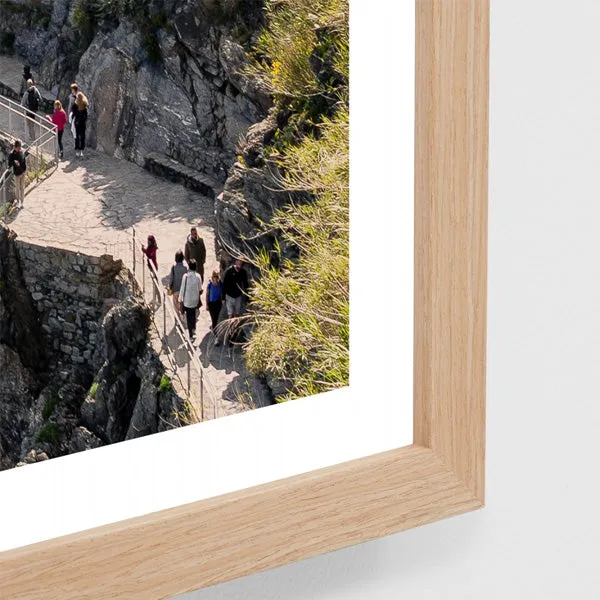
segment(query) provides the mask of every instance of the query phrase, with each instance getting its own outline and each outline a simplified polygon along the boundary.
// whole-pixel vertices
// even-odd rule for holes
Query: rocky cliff
[[[261,120],[270,106],[270,98],[255,79],[244,74],[248,59],[240,42],[250,40],[252,28],[259,30],[262,2],[236,1],[235,18],[223,19],[224,3],[176,1],[128,2],[106,2],[87,0],[59,0],[40,2],[21,0],[4,0],[0,6],[0,35],[4,40],[10,32],[19,32],[11,46],[11,50],[33,65],[39,79],[49,89],[57,89],[60,97],[67,99],[71,81],[76,80],[90,99],[90,119],[89,142],[107,152],[143,165],[148,154],[160,152],[212,177],[222,184],[235,160],[237,143],[251,125]]]
[[[219,237],[230,254],[249,249],[243,240],[266,241],[269,236],[256,238],[262,221],[268,221],[273,211],[289,199],[269,189],[261,151],[280,124],[273,113],[270,94],[259,78],[248,74],[249,51],[264,24],[264,0],[153,0],[145,3],[122,0],[3,0],[0,4],[0,45],[31,63],[39,81],[67,102],[70,82],[76,80],[90,99],[89,144],[111,154],[150,168],[158,174],[170,176],[203,192],[210,186],[214,198],[225,188],[216,206]],[[177,162],[165,165],[159,157]]]
[[[47,459],[153,433],[181,425],[179,420],[185,413],[183,403],[172,390],[162,364],[148,342],[149,310],[136,296],[126,271],[116,272],[111,265],[112,278],[87,279],[86,301],[78,301],[79,310],[61,301],[67,277],[47,278],[43,292],[36,291],[39,279],[30,276],[32,252],[41,264],[57,261],[56,250],[19,243],[12,231],[0,227],[0,389],[0,470],[24,463]],[[46,323],[52,320],[63,323],[64,335],[70,332],[68,325],[74,326],[67,353],[65,344],[55,344],[56,337]],[[79,327],[84,332],[94,320],[93,333],[78,340],[76,322],[81,313],[86,315]],[[70,261],[85,272],[86,265],[81,256],[73,254]],[[74,309],[77,315],[72,323],[64,319]]]

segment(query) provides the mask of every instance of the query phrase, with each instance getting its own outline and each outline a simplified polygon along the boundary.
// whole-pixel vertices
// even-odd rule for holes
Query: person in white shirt
[[[197,311],[202,305],[201,298],[203,281],[201,277],[197,272],[197,265],[195,260],[191,259],[189,262],[189,271],[183,275],[180,291],[180,306],[181,312],[185,312],[190,341],[194,342],[196,329]]]

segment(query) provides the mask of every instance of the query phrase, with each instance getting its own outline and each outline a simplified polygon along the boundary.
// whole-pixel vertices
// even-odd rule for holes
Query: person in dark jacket
[[[205,244],[202,238],[198,236],[196,227],[192,227],[184,248],[185,260],[189,264],[192,259],[196,261],[197,271],[204,281],[204,265],[206,261],[206,249]]]
[[[22,97],[21,104],[26,110],[25,114],[29,135],[32,140],[35,139],[35,126],[37,113],[43,101],[42,97],[38,89],[30,78],[27,82],[27,89]]]
[[[242,307],[242,298],[246,295],[248,287],[248,274],[241,259],[237,259],[234,264],[227,268],[224,274],[223,281],[223,292],[225,299],[227,313],[229,318],[234,318],[240,316]]]
[[[70,85],[71,93],[69,97],[69,102],[67,111],[68,115],[69,123],[71,123],[73,106],[76,100],[78,91],[78,84],[74,83]]]
[[[24,199],[25,188],[26,158],[25,154],[22,149],[22,144],[20,140],[15,140],[13,149],[8,157],[8,166],[13,169],[13,172],[15,180],[15,204],[17,208],[22,208]]]
[[[21,98],[27,90],[27,84],[30,79],[35,85],[35,81],[31,71],[31,67],[27,64],[23,64],[23,72],[20,89],[19,95]]]
[[[78,92],[72,108],[72,119],[74,123],[75,133],[75,152],[76,156],[83,157],[85,148],[86,128],[88,113],[88,101],[86,97],[82,92]]]

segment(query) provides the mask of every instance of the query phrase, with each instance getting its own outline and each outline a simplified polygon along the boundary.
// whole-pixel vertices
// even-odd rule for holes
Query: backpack
[[[29,109],[34,112],[37,112],[39,108],[39,98],[36,89],[32,87],[28,91],[28,96],[27,101]]]

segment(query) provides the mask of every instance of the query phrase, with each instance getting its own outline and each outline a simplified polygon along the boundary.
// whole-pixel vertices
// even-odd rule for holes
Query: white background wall
[[[600,499],[598,495],[600,471],[600,6],[598,0],[493,0],[492,16],[488,394],[487,509],[181,597],[186,600],[393,600],[467,600],[588,600],[600,598]]]

